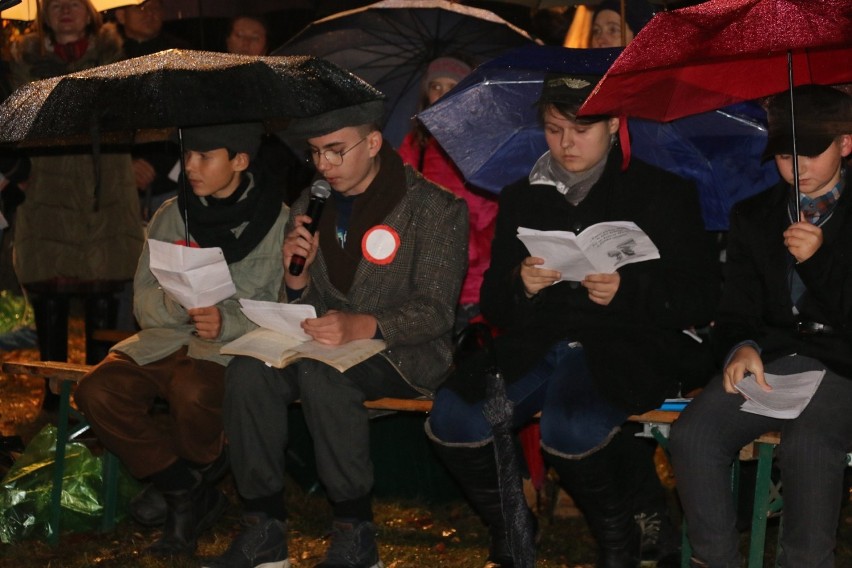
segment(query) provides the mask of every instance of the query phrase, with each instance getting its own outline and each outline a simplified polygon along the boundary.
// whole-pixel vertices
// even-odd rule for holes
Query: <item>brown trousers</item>
[[[213,362],[188,357],[186,346],[165,358],[146,365],[139,365],[126,355],[113,351],[81,381],[74,395],[75,401],[90,423],[93,431],[104,446],[120,458],[133,476],[141,479],[163,470],[180,458],[199,464],[207,464],[215,460],[222,451],[224,439],[222,417],[225,367]],[[151,413],[152,404],[157,396],[169,403],[169,415],[165,420]]]

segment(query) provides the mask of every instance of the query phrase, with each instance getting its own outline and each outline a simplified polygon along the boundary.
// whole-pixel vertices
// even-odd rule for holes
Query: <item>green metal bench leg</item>
[[[119,470],[120,466],[118,458],[113,453],[106,451],[102,457],[102,471],[103,479],[102,496],[103,506],[101,528],[102,532],[110,532],[115,528],[116,522],[118,492]]]
[[[64,467],[66,446],[69,438],[68,425],[70,403],[71,381],[62,381],[60,385],[60,395],[59,412],[57,428],[57,440],[54,455],[53,483],[51,488],[50,503],[50,517],[51,531],[48,537],[48,542],[55,547],[59,543],[61,512],[61,503],[64,475]]]
[[[682,554],[681,555],[681,568],[690,568],[690,565],[692,553],[691,545],[688,538],[687,525],[685,518],[682,522],[681,537]]]
[[[50,494],[49,513],[50,531],[47,542],[54,547],[59,544],[61,528],[62,500],[67,444],[71,438],[88,428],[84,416],[71,408],[70,397],[73,381],[61,381],[57,431],[57,440],[54,452],[54,465],[52,485]],[[103,483],[101,492],[103,505],[101,524],[102,532],[112,531],[116,525],[120,463],[117,457],[108,451],[102,457],[102,469]],[[80,422],[73,428],[69,427],[69,420],[72,416]]]

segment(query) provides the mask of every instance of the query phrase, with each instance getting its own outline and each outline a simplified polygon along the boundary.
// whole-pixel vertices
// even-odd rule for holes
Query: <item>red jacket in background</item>
[[[404,162],[418,170],[429,180],[449,190],[466,201],[469,212],[469,246],[468,250],[469,266],[462,288],[459,304],[478,304],[484,274],[489,264],[491,246],[498,206],[496,196],[481,190],[477,191],[468,188],[461,173],[446,153],[434,138],[430,138],[426,147],[422,149],[416,141],[414,134],[410,132],[404,139],[398,151]]]

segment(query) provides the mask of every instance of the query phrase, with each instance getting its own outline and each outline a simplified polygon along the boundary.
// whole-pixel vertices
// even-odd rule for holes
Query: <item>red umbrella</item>
[[[792,87],[805,84],[835,85],[852,82],[852,2],[848,0],[710,0],[698,5],[655,15],[616,60],[581,108],[580,114],[607,114],[667,121],[790,90],[792,104]],[[798,159],[793,159],[796,191],[798,195]],[[794,127],[794,157],[796,152]]]
[[[657,14],[624,50],[580,110],[581,114],[607,114],[632,116],[662,121],[667,121],[784,91],[790,87],[788,53],[792,56],[792,85],[852,83],[852,3],[848,0],[710,0],[699,5]]]

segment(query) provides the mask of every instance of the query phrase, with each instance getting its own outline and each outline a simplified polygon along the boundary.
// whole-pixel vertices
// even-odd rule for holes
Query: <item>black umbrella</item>
[[[168,138],[176,128],[230,123],[265,122],[269,131],[281,130],[289,118],[306,118],[332,110],[384,99],[382,94],[360,79],[329,62],[312,57],[257,57],[189,50],[169,50],[79,72],[33,82],[21,87],[0,105],[0,143],[16,143],[21,146],[49,146],[67,144],[91,144],[96,157],[102,143],[127,144]],[[97,208],[99,189],[96,185],[93,205]]]
[[[384,130],[385,136],[394,146],[398,146],[411,126],[411,119],[418,109],[422,82],[429,62],[440,56],[466,57],[476,64],[496,56],[507,49],[534,42],[528,33],[489,11],[444,0],[384,0],[364,7],[338,13],[313,22],[287,43],[273,52],[281,55],[307,54],[325,58],[354,73],[388,96],[388,119]]]
[[[32,82],[16,90],[0,107],[0,143],[18,143],[21,147],[89,143],[94,139],[104,143],[127,143],[164,139],[177,127],[262,121],[272,130],[280,130],[289,118],[305,118],[331,110],[382,99],[382,94],[360,79],[327,61],[307,56],[277,57],[257,57],[189,50],[169,50],[58,77]]]

